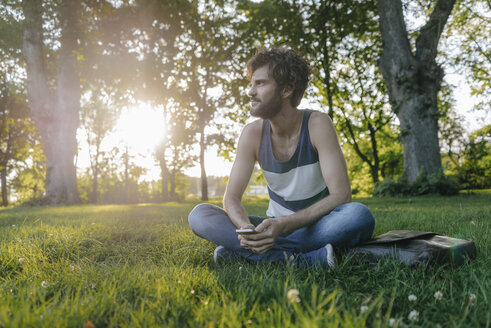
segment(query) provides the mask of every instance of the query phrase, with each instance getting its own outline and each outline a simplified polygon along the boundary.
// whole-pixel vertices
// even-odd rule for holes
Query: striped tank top
[[[309,206],[321,199],[327,196],[329,192],[322,175],[318,155],[311,143],[308,127],[308,123],[312,110],[305,110],[301,127],[301,131],[296,149],[291,158],[286,161],[276,161],[272,150],[270,120],[263,120],[262,135],[259,148],[258,161],[267,182],[267,186],[270,200],[268,209],[266,213],[268,217],[277,217],[286,216]]]

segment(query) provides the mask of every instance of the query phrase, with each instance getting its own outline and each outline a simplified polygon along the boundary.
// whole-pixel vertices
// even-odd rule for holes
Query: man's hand
[[[278,236],[282,230],[282,226],[281,221],[276,218],[272,218],[270,219],[266,219],[259,225],[254,229],[258,232],[257,233],[244,235],[239,234],[238,238],[240,241],[241,246],[252,251],[253,252],[258,254],[262,254],[272,248]]]

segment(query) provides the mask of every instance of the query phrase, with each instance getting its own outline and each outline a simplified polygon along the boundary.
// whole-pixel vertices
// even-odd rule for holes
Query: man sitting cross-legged
[[[335,262],[333,247],[352,247],[371,238],[375,222],[371,213],[363,204],[351,202],[351,193],[345,160],[341,150],[333,124],[328,115],[320,112],[297,109],[309,81],[309,67],[305,60],[291,50],[283,48],[275,48],[260,51],[246,63],[251,85],[248,94],[251,100],[251,115],[259,119],[245,126],[238,142],[237,152],[224,197],[224,209],[210,204],[198,204],[189,215],[189,224],[194,233],[218,245],[214,254],[215,261],[243,258],[253,261],[291,261],[308,265],[317,264],[332,267]],[[270,201],[265,217],[248,216],[241,200],[257,160],[267,182]],[[254,228],[253,234],[237,234],[236,228]]]

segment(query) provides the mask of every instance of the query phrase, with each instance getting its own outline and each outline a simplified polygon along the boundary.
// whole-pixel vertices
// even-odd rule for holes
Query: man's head
[[[291,91],[290,103],[294,107],[298,106],[308,85],[310,73],[309,65],[305,60],[292,50],[287,48],[273,48],[268,50],[264,49],[259,49],[255,55],[248,61],[247,68],[248,78],[251,79],[255,71],[260,68],[266,66],[268,67],[269,76],[273,78],[277,85],[278,91],[284,91],[285,87]]]

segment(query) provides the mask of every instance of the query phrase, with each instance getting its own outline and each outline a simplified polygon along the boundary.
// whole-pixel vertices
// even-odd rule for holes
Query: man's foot
[[[306,253],[302,254],[298,254],[299,264],[309,266],[314,265],[318,265],[323,266],[329,268],[334,268],[336,264],[336,259],[335,254],[333,248],[331,244],[328,244],[323,247],[319,249]]]
[[[230,262],[236,260],[237,260],[241,257],[232,250],[228,249],[222,246],[218,246],[215,250],[213,256],[213,258],[214,262],[218,264]]]

